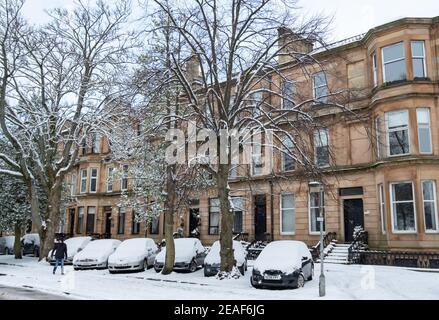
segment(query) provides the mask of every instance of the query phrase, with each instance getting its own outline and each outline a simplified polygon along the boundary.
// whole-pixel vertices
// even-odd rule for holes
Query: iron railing
[[[395,251],[385,251],[363,250],[356,250],[354,253],[355,261],[354,263],[366,265],[381,265],[394,266],[418,268],[424,268],[439,269],[439,252],[417,252]]]
[[[325,248],[334,240],[336,240],[337,236],[336,232],[330,232],[326,234],[325,235],[323,239],[323,247]],[[313,259],[315,262],[320,256],[320,241],[318,241],[318,242],[315,246],[311,247],[310,251]]]
[[[367,250],[368,246],[368,232],[364,230],[360,230],[357,234],[354,235],[354,237],[353,241],[349,247],[348,250],[348,261],[351,263],[358,263],[360,257],[359,254],[360,251]]]

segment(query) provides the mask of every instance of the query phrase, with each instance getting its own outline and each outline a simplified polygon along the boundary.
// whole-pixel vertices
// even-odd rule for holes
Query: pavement
[[[0,300],[71,300],[71,298],[58,295],[54,295],[42,292],[34,289],[30,286],[16,287],[11,287],[5,286],[0,284]]]

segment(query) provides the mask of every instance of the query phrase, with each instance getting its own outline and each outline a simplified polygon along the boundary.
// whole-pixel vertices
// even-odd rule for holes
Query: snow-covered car
[[[68,239],[64,241],[67,247],[67,259],[64,260],[64,264],[71,264],[73,263],[73,259],[76,254],[84,249],[92,239],[92,238],[88,236],[83,236],[85,237],[73,237]],[[56,261],[55,256],[51,257],[52,253],[53,250],[51,250],[48,255],[47,260],[51,265],[54,265]]]
[[[5,237],[0,237],[0,254],[9,255],[15,254],[14,253],[14,248],[15,236],[3,236]]]
[[[103,269],[107,268],[108,264],[108,259],[111,254],[117,249],[121,242],[120,240],[112,239],[102,239],[89,242],[89,244],[81,251],[74,256],[73,261],[73,266],[75,270],[86,269]]]
[[[206,250],[198,238],[180,238],[178,239],[174,239],[175,247],[175,260],[173,269],[177,271],[182,270],[193,272],[203,265],[206,254]],[[154,268],[156,272],[160,272],[165,264],[166,250],[166,246],[156,257],[154,264]]]
[[[35,257],[39,257],[40,241],[40,239],[39,234],[35,233],[30,233],[32,234],[25,234],[21,239],[22,254],[25,255],[34,255]]]
[[[108,260],[108,268],[110,273],[121,271],[142,271],[152,266],[153,266],[155,258],[159,250],[153,239],[149,238],[135,238],[126,240],[121,243],[113,254],[111,254]]]
[[[256,288],[272,287],[279,288],[294,288],[303,287],[306,280],[312,280],[314,271],[314,266],[310,252],[305,243],[298,241],[282,240],[284,241],[275,241],[268,244],[262,251],[254,263],[251,279],[251,285]]]
[[[216,241],[212,246],[206,257],[204,261],[204,276],[215,276],[220,270],[221,259],[220,258],[220,241]],[[247,255],[246,251],[240,241],[233,241],[233,245],[234,253],[235,264],[238,268],[241,274],[244,275],[247,268]]]

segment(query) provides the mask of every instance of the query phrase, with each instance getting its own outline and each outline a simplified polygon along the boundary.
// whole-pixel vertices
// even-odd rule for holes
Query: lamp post
[[[308,187],[319,187],[319,215],[317,219],[319,223],[320,227],[320,265],[321,269],[319,279],[319,296],[321,297],[325,296],[325,290],[326,292],[325,286],[324,263],[324,257],[323,228],[324,216],[323,212],[324,208],[323,204],[324,190],[323,184],[320,182],[310,182]]]

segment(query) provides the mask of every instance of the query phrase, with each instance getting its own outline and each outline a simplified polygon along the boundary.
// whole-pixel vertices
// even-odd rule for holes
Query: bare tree
[[[32,206],[32,219],[40,234],[41,242],[41,258],[45,257],[53,243],[55,233],[58,229],[61,210],[62,186],[64,178],[77,160],[79,147],[91,131],[96,131],[109,121],[113,121],[119,110],[113,102],[127,94],[124,77],[128,77],[133,57],[131,50],[138,45],[137,41],[138,33],[129,32],[128,25],[132,4],[128,1],[117,1],[111,6],[99,0],[93,5],[79,1],[72,13],[62,9],[55,9],[50,14],[52,21],[47,25],[40,28],[30,28],[17,31],[17,43],[23,54],[19,69],[9,78],[9,104],[1,107],[0,120],[3,131],[19,156],[20,162],[8,163],[16,170],[15,174],[22,176],[29,186]],[[38,212],[38,196],[33,189],[36,184],[41,185],[47,196],[48,203],[46,212]],[[20,134],[14,136],[8,128],[13,125],[20,128]]]
[[[216,177],[218,198],[220,202],[221,222],[220,240],[221,244],[221,271],[228,273],[232,270],[234,262],[232,242],[233,208],[230,197],[229,174],[232,168],[233,148],[234,141],[238,138],[242,145],[249,144],[251,148],[269,146],[281,149],[289,155],[307,177],[318,177],[322,171],[318,162],[314,160],[312,145],[315,131],[324,128],[325,124],[317,106],[331,106],[345,109],[348,95],[344,87],[334,91],[324,90],[316,94],[293,95],[282,86],[289,81],[299,88],[310,81],[311,75],[324,70],[325,62],[317,60],[312,46],[325,47],[324,39],[330,20],[320,16],[304,17],[295,0],[234,0],[225,2],[216,0],[196,0],[184,5],[169,7],[166,1],[155,0],[158,10],[168,14],[173,31],[178,32],[185,41],[179,55],[188,59],[197,73],[195,77],[187,77],[188,61],[171,54],[173,75],[178,79],[184,94],[180,103],[185,106],[177,116],[180,120],[196,119],[199,126],[216,132],[215,151],[210,150],[209,157],[216,160],[215,164],[206,166],[206,170]],[[271,132],[274,138],[254,142],[261,132]],[[256,157],[252,155],[250,168],[262,160],[258,151]],[[286,70],[294,70],[294,76],[288,75]]]

